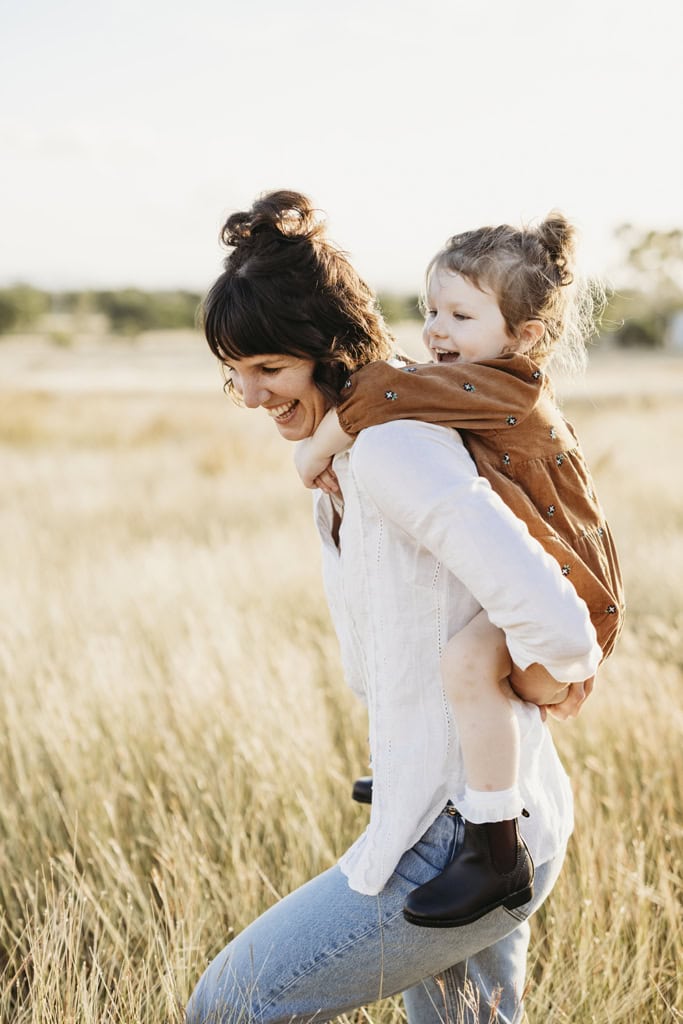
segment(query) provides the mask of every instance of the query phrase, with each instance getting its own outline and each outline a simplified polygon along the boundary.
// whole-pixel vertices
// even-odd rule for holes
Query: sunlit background
[[[576,794],[576,834],[552,899],[533,920],[527,1007],[531,1022],[680,1024],[683,1004],[681,889],[683,778],[675,751],[683,749],[683,499],[677,465],[683,403],[683,165],[680,142],[682,7],[672,2],[389,0],[87,0],[0,0],[0,791],[0,1023],[5,1024],[183,1024],[184,1005],[209,956],[275,899],[331,864],[365,826],[367,812],[350,801],[351,780],[367,771],[367,721],[347,692],[323,594],[308,493],[298,482],[291,456],[266,413],[239,410],[223,397],[218,368],[194,322],[199,299],[220,269],[219,231],[225,216],[268,188],[305,190],[328,216],[330,232],[376,290],[399,343],[420,350],[415,298],[426,262],[449,234],[485,223],[536,219],[558,206],[581,228],[583,267],[611,284],[609,305],[584,378],[555,380],[566,413],[578,429],[621,554],[628,602],[625,633],[578,722],[551,726]],[[406,1024],[399,997],[362,1011],[367,1024]]]

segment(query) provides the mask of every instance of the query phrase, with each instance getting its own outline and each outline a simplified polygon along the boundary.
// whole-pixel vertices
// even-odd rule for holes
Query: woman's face
[[[248,408],[263,407],[274,422],[282,437],[290,441],[298,441],[308,437],[314,432],[328,408],[327,401],[313,380],[315,361],[287,355],[274,354],[251,356],[237,360],[233,359],[226,368],[235,390]]]

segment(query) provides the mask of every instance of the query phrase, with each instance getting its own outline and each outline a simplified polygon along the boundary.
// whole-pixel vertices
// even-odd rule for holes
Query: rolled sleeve
[[[594,674],[602,655],[587,608],[556,563],[492,489],[487,481],[480,477],[458,434],[448,428],[412,421],[397,421],[363,430],[351,451],[351,465],[354,476],[383,514],[434,555],[470,591],[495,625],[504,630],[511,658],[522,669],[537,662],[560,682],[577,682]]]

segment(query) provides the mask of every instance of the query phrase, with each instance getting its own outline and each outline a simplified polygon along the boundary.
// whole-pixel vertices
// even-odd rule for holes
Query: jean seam
[[[360,940],[366,938],[376,932],[380,932],[385,927],[403,915],[401,909],[384,920],[380,919],[367,929],[358,935],[331,950],[326,951],[320,958],[304,970],[290,978],[288,982],[269,997],[268,1001],[261,1006],[261,1012],[267,1010],[279,998],[283,995],[294,985],[317,969],[329,959],[336,956],[352,946]]]

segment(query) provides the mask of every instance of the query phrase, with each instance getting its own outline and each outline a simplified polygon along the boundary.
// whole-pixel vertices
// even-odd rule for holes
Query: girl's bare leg
[[[453,708],[462,747],[467,785],[466,807],[459,808],[467,819],[476,822],[503,820],[516,817],[522,810],[517,792],[519,753],[519,727],[510,699],[514,696],[507,679],[512,668],[503,632],[491,624],[485,612],[481,611],[466,627],[449,640],[442,658],[442,673],[445,692]]]
[[[448,643],[442,659],[444,687],[453,708],[463,753],[467,786],[463,797],[457,797],[457,809],[466,821],[462,843],[441,875],[412,892],[404,905],[404,915],[411,923],[424,927],[459,927],[477,920],[499,906],[514,909],[532,899],[534,868],[529,852],[519,833],[517,820],[523,809],[518,784],[519,732],[511,701],[512,691],[507,680],[511,667],[503,633],[493,626],[483,610]]]

